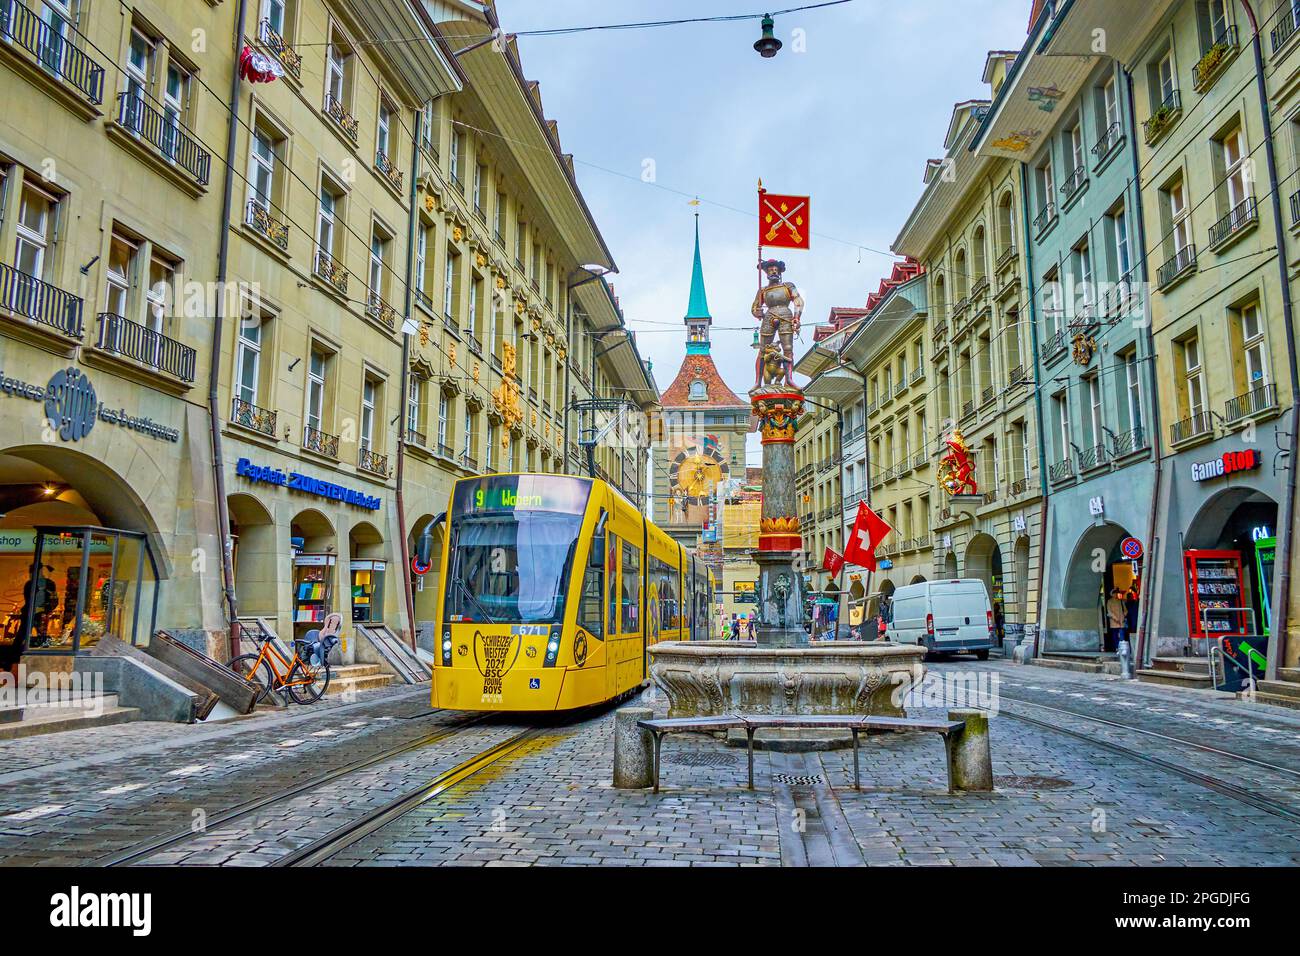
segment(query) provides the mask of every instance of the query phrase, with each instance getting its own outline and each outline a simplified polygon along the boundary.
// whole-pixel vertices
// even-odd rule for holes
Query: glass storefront
[[[132,644],[147,644],[155,626],[157,606],[157,564],[143,534],[95,527],[39,527],[4,531],[0,536],[0,624],[7,634],[23,638],[28,654],[75,654],[98,643],[106,633]]]

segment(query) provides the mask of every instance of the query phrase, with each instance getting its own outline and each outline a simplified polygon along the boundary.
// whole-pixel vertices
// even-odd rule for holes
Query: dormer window
[[[707,386],[703,380],[697,379],[691,383],[689,393],[689,399],[693,401],[705,401],[708,399]]]

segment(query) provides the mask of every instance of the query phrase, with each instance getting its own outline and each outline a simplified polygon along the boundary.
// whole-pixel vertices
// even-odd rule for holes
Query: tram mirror
[[[605,528],[609,513],[602,510],[594,531],[589,552],[589,567],[596,569],[603,569],[605,564],[606,542]]]
[[[417,542],[417,559],[421,565],[426,565],[430,563],[433,543],[433,536],[427,529],[419,538]]]

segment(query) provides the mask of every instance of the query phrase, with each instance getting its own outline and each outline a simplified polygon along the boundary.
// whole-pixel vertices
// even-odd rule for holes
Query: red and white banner
[[[843,567],[845,562],[844,558],[828,546],[825,550],[822,567],[833,576],[837,576]]]
[[[808,249],[810,244],[810,197],[772,194],[760,189],[759,194],[759,229],[758,242],[759,246]]]
[[[894,529],[863,502],[860,502],[858,511],[852,530],[846,543],[844,559],[873,571],[877,569],[875,554],[877,547]]]

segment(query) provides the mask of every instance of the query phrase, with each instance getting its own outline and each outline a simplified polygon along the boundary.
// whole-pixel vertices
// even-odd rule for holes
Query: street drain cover
[[[773,780],[777,783],[784,784],[790,786],[799,786],[806,787],[820,785],[825,783],[824,778],[820,775],[797,775],[781,773],[777,773],[773,775]]]
[[[1040,776],[1020,776],[1011,775],[994,777],[995,789],[1030,791],[1064,789],[1073,786],[1072,781],[1060,778]]]
[[[662,762],[679,765],[701,767],[730,768],[738,766],[741,759],[736,755],[725,753],[693,752],[670,752],[662,756]]]

